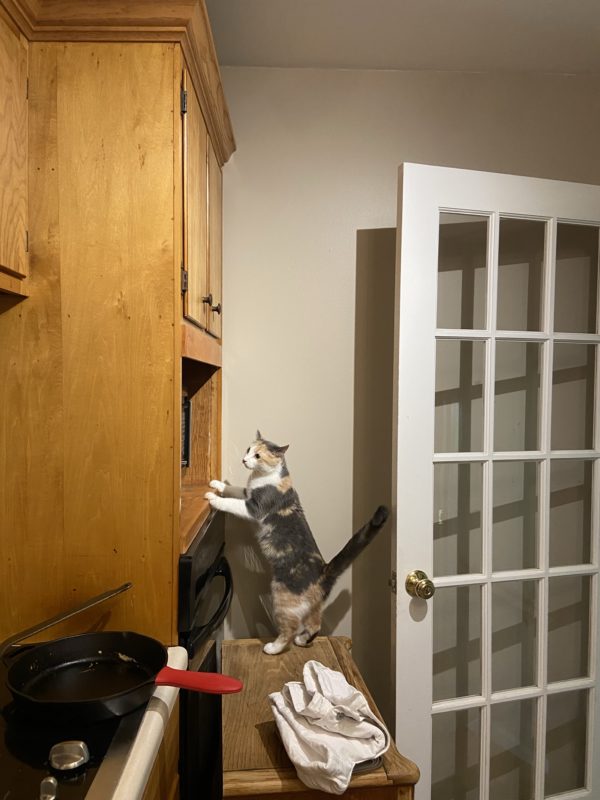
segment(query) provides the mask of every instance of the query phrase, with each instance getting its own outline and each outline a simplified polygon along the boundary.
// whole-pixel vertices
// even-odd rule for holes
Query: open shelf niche
[[[211,510],[209,504],[204,497],[209,488],[209,481],[213,478],[219,478],[221,474],[220,440],[221,430],[220,398],[221,394],[221,369],[215,365],[197,361],[184,357],[182,361],[182,456],[181,479],[180,545],[181,553],[186,550]],[[184,403],[189,405],[189,434],[187,438],[188,448],[183,447],[185,425],[184,418]],[[187,459],[182,458],[187,448]]]

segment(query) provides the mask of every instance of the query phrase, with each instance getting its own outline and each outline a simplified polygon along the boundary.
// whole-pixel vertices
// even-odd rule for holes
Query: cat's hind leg
[[[294,643],[299,646],[306,646],[310,644],[319,633],[321,628],[321,609],[320,606],[313,609],[304,619],[299,633],[294,638]]]
[[[294,637],[294,633],[298,630],[298,618],[283,621],[278,619],[278,636],[275,640],[264,645],[263,650],[266,654],[273,655],[283,652],[289,645]]]
[[[302,629],[302,619],[306,612],[306,606],[301,598],[276,585],[272,587],[273,613],[278,635],[274,641],[267,643],[262,650],[269,655],[279,654],[290,645],[296,633]]]

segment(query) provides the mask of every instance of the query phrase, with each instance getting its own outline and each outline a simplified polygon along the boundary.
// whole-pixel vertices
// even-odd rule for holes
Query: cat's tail
[[[341,550],[324,568],[320,582],[325,598],[329,595],[335,583],[340,576],[351,564],[372,540],[385,523],[389,515],[389,509],[384,506],[379,506],[368,523],[358,530]]]

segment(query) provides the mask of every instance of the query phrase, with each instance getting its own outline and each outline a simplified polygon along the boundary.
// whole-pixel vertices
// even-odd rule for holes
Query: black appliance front
[[[233,593],[233,583],[229,565],[224,555],[224,515],[213,511],[198,533],[187,552],[179,558],[179,584],[178,617],[179,644],[187,649],[189,660],[188,670],[219,672],[217,647],[207,648],[205,643],[219,635],[219,629],[229,608]],[[197,800],[201,797],[210,800],[222,800],[222,788],[221,696],[184,691],[180,693],[180,800]]]

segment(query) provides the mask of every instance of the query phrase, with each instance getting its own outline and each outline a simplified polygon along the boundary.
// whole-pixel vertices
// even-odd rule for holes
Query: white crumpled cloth
[[[382,755],[389,748],[390,736],[385,727],[372,712],[363,694],[349,684],[340,672],[332,670],[314,659],[304,664],[303,681],[285,683],[281,691],[269,695],[272,711],[283,743],[301,781],[312,788],[339,795],[346,790],[356,764]]]

